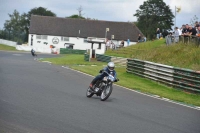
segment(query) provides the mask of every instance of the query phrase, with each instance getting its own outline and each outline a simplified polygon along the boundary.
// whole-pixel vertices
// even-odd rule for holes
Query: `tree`
[[[37,7],[39,8],[34,8],[29,11],[28,13],[23,13],[21,16],[17,10],[14,10],[13,14],[9,14],[10,20],[6,20],[6,22],[4,24],[5,31],[4,33],[9,35],[4,35],[5,37],[4,39],[12,40],[15,41],[26,42],[28,41],[28,37],[30,24],[31,15],[51,16],[56,16],[56,14],[47,9],[42,7]]]
[[[72,18],[81,19],[94,20],[98,20],[93,18],[94,19],[90,18],[86,17],[88,18],[83,17],[82,10],[83,12],[82,6],[81,6],[77,9],[78,11],[78,15],[76,14],[70,16],[65,18]]]
[[[195,23],[198,22],[198,17],[195,15],[190,21],[190,25],[195,26]]]
[[[31,15],[35,15],[46,16],[56,16],[56,14],[49,10],[46,9],[48,8],[41,7],[37,7],[39,8],[34,8],[29,11],[28,14],[23,14],[23,22],[22,22],[24,26],[24,30],[26,31],[26,36],[27,38],[24,40],[28,41],[28,37],[29,31],[30,23]]]
[[[86,19],[84,17],[77,15],[72,15],[70,16],[65,18],[75,18],[82,19]]]
[[[78,9],[77,9],[79,14],[78,15],[76,14],[72,15],[68,17],[65,18],[75,18],[78,19],[76,18],[80,19],[84,19],[86,18],[82,16],[82,12],[83,10],[81,5]]]
[[[4,22],[5,33],[9,32],[8,33],[8,38],[5,39],[7,39],[19,42],[22,42],[22,39],[20,38],[23,33],[23,28],[21,26],[21,17],[20,13],[16,10],[14,10],[13,14],[8,14],[10,18],[10,20],[6,20],[5,24]]]
[[[30,19],[31,15],[35,15],[46,16],[56,16],[56,14],[49,10],[46,9],[48,8],[39,7],[37,8],[35,8],[31,9],[28,13],[28,17],[30,21]]]
[[[0,30],[0,39],[3,38],[4,38],[3,31],[4,30]]]
[[[165,30],[163,29],[171,29],[171,26],[173,26],[173,20],[174,16],[170,8],[166,4],[163,0],[148,0],[144,2],[143,5],[140,5],[139,10],[136,10],[136,13],[133,15],[137,17],[137,25],[138,27],[143,33],[146,37],[151,39],[155,38],[156,30],[158,28]]]
[[[82,14],[83,8],[82,10],[82,6],[81,6],[77,9],[79,13],[78,17],[79,16],[80,17],[84,16]]]

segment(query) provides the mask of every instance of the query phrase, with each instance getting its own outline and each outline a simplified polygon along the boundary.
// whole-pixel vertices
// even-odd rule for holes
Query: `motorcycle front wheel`
[[[86,96],[89,98],[93,96],[94,94],[91,90],[89,86],[86,92]]]
[[[109,85],[107,86],[106,87],[102,92],[100,97],[102,102],[103,101],[104,101],[111,95],[113,87],[112,89],[112,85]]]

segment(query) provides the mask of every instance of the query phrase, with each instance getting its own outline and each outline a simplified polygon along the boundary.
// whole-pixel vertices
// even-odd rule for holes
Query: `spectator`
[[[124,40],[122,40],[120,44],[120,48],[124,47]]]
[[[175,27],[174,38],[174,42],[177,43],[179,42],[179,34],[178,27]]]
[[[180,27],[181,33],[185,27],[185,25],[182,25],[181,29]]]
[[[160,32],[159,28],[157,28],[156,33],[157,39],[161,38],[160,37]]]
[[[188,34],[192,36],[196,36],[197,32],[195,27],[194,29],[192,26],[189,26]]]
[[[197,20],[195,23],[195,27],[198,28],[200,26]]]
[[[172,33],[169,33],[166,37],[166,44],[167,46],[171,44],[172,42]]]
[[[189,29],[189,25],[187,24],[186,23],[185,28],[182,29],[182,35],[188,35]]]
[[[196,35],[198,38],[199,43],[198,41],[199,44],[200,42],[200,24],[197,28],[197,33]]]
[[[143,39],[145,43],[146,41],[146,37],[144,35]]]
[[[129,47],[130,41],[130,39],[127,39],[127,44]]]
[[[164,30],[163,34],[163,38],[164,38],[168,35],[168,31],[166,30]]]
[[[112,40],[111,43],[111,49],[116,49],[116,47],[114,43],[113,42]]]
[[[200,36],[200,24],[197,28],[197,34],[196,34],[199,38]]]
[[[178,27],[179,36],[181,36],[182,32]]]
[[[106,50],[108,50],[110,46],[110,42],[107,38],[106,40]]]
[[[138,34],[138,42],[141,42],[141,36],[142,35]]]

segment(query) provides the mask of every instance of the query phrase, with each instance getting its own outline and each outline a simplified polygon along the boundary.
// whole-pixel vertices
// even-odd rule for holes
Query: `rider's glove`
[[[104,70],[100,70],[99,73],[102,73],[103,71]]]
[[[113,82],[116,82],[120,80],[118,78],[114,80],[116,81]]]

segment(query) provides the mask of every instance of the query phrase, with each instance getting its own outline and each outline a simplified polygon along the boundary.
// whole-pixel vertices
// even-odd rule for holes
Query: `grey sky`
[[[143,4],[144,0],[0,0],[0,29],[2,29],[6,20],[10,20],[8,14],[12,14],[15,9],[21,14],[26,13],[32,9],[36,7],[40,7],[40,6],[48,9],[55,13],[58,17],[63,17],[70,16],[74,14],[78,14],[78,10],[77,10],[81,5],[83,9],[82,13],[84,17],[94,18],[99,20],[118,21],[126,22],[129,21],[136,21],[136,17],[133,16],[133,15],[139,7],[139,6]],[[195,14],[199,19],[197,20],[200,21],[200,10],[198,10],[200,6],[200,0],[191,0],[193,1],[185,0],[164,0],[165,3],[170,6],[171,9],[174,14],[175,6],[179,7],[180,5],[181,7],[181,12],[177,14],[176,20],[176,24],[179,28],[182,24],[186,24],[186,23],[190,24],[190,20],[194,17]]]

